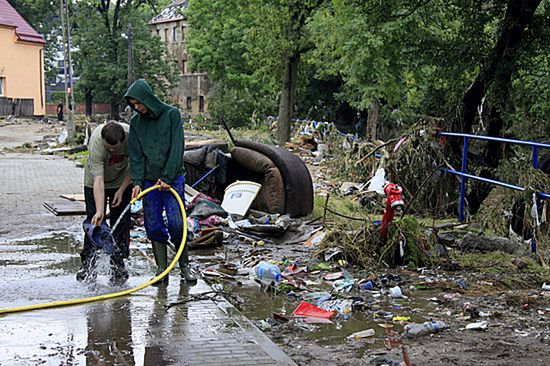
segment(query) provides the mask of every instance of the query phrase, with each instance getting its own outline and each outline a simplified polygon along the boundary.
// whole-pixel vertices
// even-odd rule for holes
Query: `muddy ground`
[[[331,292],[331,284],[322,281],[323,274],[342,270],[336,262],[327,262],[330,268],[315,270],[314,266],[324,262],[313,251],[300,244],[290,245],[267,245],[257,248],[234,240],[226,242],[223,248],[191,252],[195,267],[199,270],[210,268],[216,269],[225,261],[240,266],[250,257],[276,260],[286,264],[294,262],[309,267],[308,273],[288,278],[301,277],[307,290],[296,289],[287,286],[275,292],[265,292],[248,276],[237,276],[232,279],[205,277],[208,282],[222,284],[224,289],[236,296],[228,299],[267,333],[297,363],[303,365],[398,365],[404,358],[399,344],[386,347],[384,342],[388,337],[388,331],[395,331],[394,339],[403,343],[413,365],[550,365],[550,291],[541,290],[542,283],[548,279],[548,273],[535,266],[529,257],[520,259],[528,266],[517,265],[514,257],[507,255],[483,255],[465,254],[451,248],[451,258],[439,266],[421,269],[381,268],[366,271],[350,266],[345,267],[356,279],[373,278],[378,286],[371,291],[334,294],[340,299],[351,298],[356,302],[349,319],[337,317],[329,324],[305,324],[299,321],[279,322],[273,321],[273,312],[290,315],[300,302],[300,295],[307,291],[322,290]],[[59,126],[23,121],[0,126],[0,145],[9,148],[38,140],[44,135],[54,135],[59,132]],[[429,320],[441,320],[448,324],[450,328],[439,333],[415,338],[401,338],[403,326],[410,322],[423,322]],[[20,233],[10,210],[0,210],[0,222],[11,223],[8,230],[3,223],[0,232],[0,240],[28,235],[29,229],[23,225]],[[82,237],[78,225],[70,225],[65,229],[71,235],[70,245],[78,245]],[[374,329],[375,336],[360,340],[348,340],[347,335],[367,329]],[[384,291],[397,284],[406,297],[394,299]],[[478,321],[487,321],[487,330],[466,330],[465,326]],[[394,279],[382,289],[380,279],[385,275],[392,275]],[[405,321],[392,320],[394,316],[411,317]],[[77,251],[72,249],[73,260],[77,260]],[[4,285],[4,295],[10,290]],[[57,229],[55,222],[48,227]]]

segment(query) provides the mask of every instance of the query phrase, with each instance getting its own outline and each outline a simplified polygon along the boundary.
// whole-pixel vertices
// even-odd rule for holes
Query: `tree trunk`
[[[462,103],[462,118],[453,123],[452,130],[457,132],[470,133],[476,120],[478,108],[490,85],[497,75],[500,78],[507,77],[509,78],[513,70],[519,49],[524,36],[524,31],[531,22],[534,14],[542,0],[509,0],[508,3],[506,13],[498,39],[487,62],[482,67],[475,80],[468,89],[465,94]]]
[[[297,72],[300,56],[298,53],[286,60],[285,66],[285,70],[282,84],[282,88],[279,108],[278,121],[278,132],[277,134],[279,146],[283,146],[290,139],[291,123],[295,98],[297,79]]]
[[[477,121],[478,111],[486,95],[489,94],[488,102],[491,106],[488,118],[488,136],[500,137],[504,128],[504,121],[501,112],[508,107],[508,99],[511,86],[511,79],[512,73],[515,68],[518,52],[524,38],[526,28],[528,27],[541,0],[508,0],[506,12],[499,35],[491,54],[487,61],[483,65],[475,80],[465,93],[462,103],[462,118],[452,125],[451,130],[464,133],[471,133],[473,124]],[[478,181],[473,181],[471,191],[468,195],[469,210],[471,214],[475,214],[494,186],[490,186]],[[482,159],[488,167],[498,167],[502,154],[500,143],[496,142],[488,142]],[[458,139],[451,139],[451,146],[454,153],[460,156],[462,141]],[[480,176],[495,179],[489,170],[483,169]]]
[[[366,133],[365,136],[371,140],[377,140],[377,127],[378,123],[379,105],[377,98],[372,98],[368,114]]]
[[[118,119],[119,109],[119,105],[118,101],[111,101],[110,106],[110,118],[114,120],[116,120]]]
[[[85,92],[85,115],[87,116],[91,116],[92,114],[92,99],[93,101],[92,90],[90,89],[86,89]]]

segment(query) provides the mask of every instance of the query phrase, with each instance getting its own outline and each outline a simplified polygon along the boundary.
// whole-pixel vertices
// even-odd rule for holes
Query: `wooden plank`
[[[78,201],[85,202],[85,197],[83,193],[78,193],[80,194],[61,194],[60,197],[72,201]]]
[[[44,202],[44,207],[57,216],[65,216],[84,215],[86,214],[85,205],[83,202],[77,201],[58,201],[54,202]]]

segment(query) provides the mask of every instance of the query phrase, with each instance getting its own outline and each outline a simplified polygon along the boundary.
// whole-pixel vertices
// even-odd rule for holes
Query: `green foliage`
[[[414,216],[407,216],[402,219],[395,220],[389,228],[388,239],[381,250],[380,261],[389,264],[403,264],[411,266],[415,268],[429,264],[429,259],[427,256],[427,252],[430,248],[428,236],[423,230],[422,226]],[[404,255],[401,258],[401,249]]]
[[[64,103],[65,101],[65,92],[61,91],[57,91],[59,92],[52,92],[50,96],[51,98],[51,102],[54,103]]]
[[[166,49],[158,37],[151,35],[147,23],[155,14],[154,10],[147,4],[139,1],[118,1],[109,6],[109,2],[98,4],[94,2],[79,2],[75,3],[74,15],[72,19],[76,28],[74,35],[74,43],[78,50],[75,54],[76,72],[80,79],[77,85],[81,92],[91,90],[95,100],[105,101],[114,104],[120,103],[127,87],[128,57],[128,29],[131,24],[134,55],[134,78],[145,78],[162,100],[166,99],[171,88],[175,85],[177,73],[172,61],[166,59]]]
[[[243,0],[228,2],[220,0],[196,1],[191,0],[186,15],[191,25],[188,40],[188,50],[191,55],[190,66],[193,70],[208,72],[210,78],[220,84],[214,91],[210,97],[209,104],[209,111],[213,118],[217,120],[224,118],[230,126],[241,126],[251,121],[252,117],[259,111],[273,113],[276,100],[276,95],[273,80],[270,75],[259,69],[255,68],[249,58],[250,48],[254,46],[249,40],[248,33],[253,23],[250,4]]]

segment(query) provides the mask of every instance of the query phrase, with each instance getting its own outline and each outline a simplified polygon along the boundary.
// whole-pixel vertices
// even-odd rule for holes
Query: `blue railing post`
[[[459,216],[459,220],[462,224],[464,222],[464,218],[465,196],[466,176],[463,174],[466,174],[467,168],[468,145],[469,141],[468,137],[464,136],[463,146],[462,163],[462,168],[461,170],[462,174],[461,178],[460,199]]]
[[[539,167],[539,159],[538,148],[537,146],[533,146],[532,149],[532,165],[534,169],[538,169]]]

